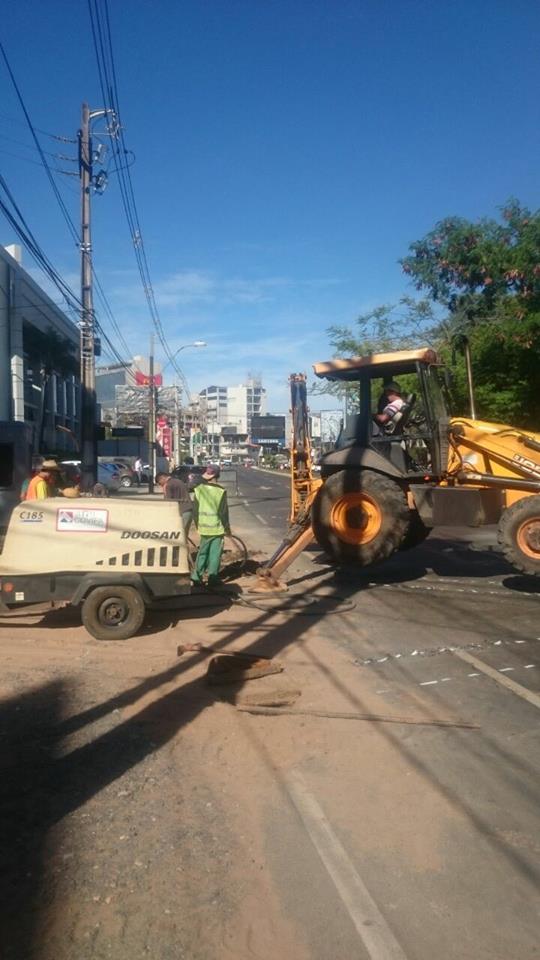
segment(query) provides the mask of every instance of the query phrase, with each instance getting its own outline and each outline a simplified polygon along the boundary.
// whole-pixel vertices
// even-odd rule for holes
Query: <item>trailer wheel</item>
[[[407,532],[409,521],[409,510],[406,498],[400,487],[390,478],[370,470],[354,471],[344,470],[330,476],[320,489],[312,509],[312,524],[317,541],[333,559],[340,563],[354,563],[363,566],[385,559],[398,549]]]
[[[417,510],[409,510],[409,523],[408,528],[399,547],[399,551],[409,550],[421,544],[429,535],[432,529],[424,524],[419,515]]]
[[[104,586],[94,588],[84,599],[82,607],[82,622],[89,633],[98,640],[124,640],[133,636],[141,628],[145,614],[145,604],[138,590],[129,586]]]
[[[504,511],[499,522],[498,541],[506,558],[512,565],[525,574],[540,576],[540,495],[522,498]]]

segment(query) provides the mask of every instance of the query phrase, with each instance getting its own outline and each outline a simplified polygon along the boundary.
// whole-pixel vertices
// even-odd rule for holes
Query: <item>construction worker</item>
[[[160,472],[156,478],[158,484],[162,490],[165,500],[174,500],[178,502],[186,537],[188,536],[193,514],[193,505],[190,498],[189,489],[187,485],[177,477]]]
[[[219,582],[219,571],[225,536],[231,534],[226,490],[217,483],[220,473],[218,466],[209,465],[201,476],[205,482],[198,485],[194,491],[194,521],[200,536],[200,545],[196,561],[195,570],[191,576],[192,583],[200,585],[207,573],[209,587]]]
[[[60,481],[60,470],[58,464],[53,460],[44,460],[30,481],[26,493],[25,500],[40,500],[59,495],[58,485]]]

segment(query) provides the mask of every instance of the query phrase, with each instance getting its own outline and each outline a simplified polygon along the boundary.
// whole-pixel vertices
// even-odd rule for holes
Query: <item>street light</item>
[[[194,342],[180,346],[165,365],[162,370],[162,374],[168,366],[173,363],[178,353],[185,349],[189,347],[199,348],[207,346],[207,342],[203,340],[196,340]]]
[[[183,350],[190,347],[197,348],[202,348],[207,346],[207,342],[203,340],[196,340],[191,343],[182,345],[176,350],[162,370],[162,374],[172,362],[173,363],[177,355]],[[173,440],[175,457],[177,457],[179,452],[179,414],[178,403],[175,413],[175,415]]]

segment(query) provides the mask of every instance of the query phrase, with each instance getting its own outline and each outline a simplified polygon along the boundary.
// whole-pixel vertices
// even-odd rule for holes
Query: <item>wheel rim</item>
[[[533,518],[522,523],[517,532],[517,543],[521,551],[527,556],[540,562],[540,518]]]
[[[98,619],[101,625],[105,627],[112,628],[116,627],[124,623],[127,618],[129,613],[129,609],[125,601],[118,597],[108,597],[100,606],[98,612]]]
[[[341,540],[351,545],[362,545],[371,542],[379,533],[382,523],[382,514],[377,502],[365,493],[359,492],[353,492],[342,495],[333,505],[330,518],[331,527]]]

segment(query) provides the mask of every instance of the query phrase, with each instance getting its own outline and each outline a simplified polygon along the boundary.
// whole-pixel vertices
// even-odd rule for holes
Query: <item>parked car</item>
[[[114,464],[108,463],[102,463],[98,462],[98,482],[103,484],[106,488],[108,492],[119,489],[121,485],[121,475]]]
[[[114,458],[105,458],[101,457],[99,460],[99,464],[112,466],[119,475],[120,479],[119,485],[124,488],[130,488],[137,484],[137,478],[135,473],[131,466],[125,461]]]
[[[189,490],[192,490],[202,482],[202,475],[206,468],[203,466],[191,464],[183,464],[172,471],[172,475],[178,478],[188,485]]]

